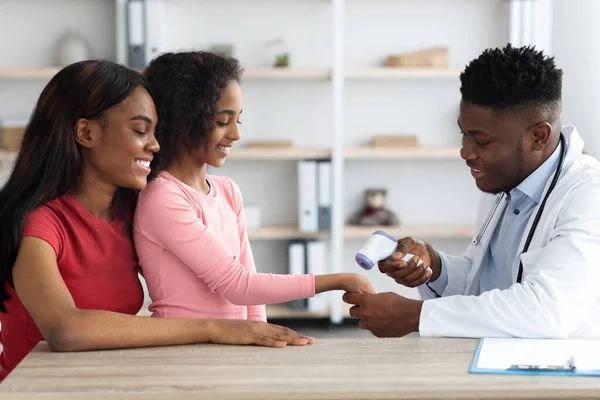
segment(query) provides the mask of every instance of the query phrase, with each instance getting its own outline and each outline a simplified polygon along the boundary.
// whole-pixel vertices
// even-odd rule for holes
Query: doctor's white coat
[[[520,254],[512,268],[513,281],[516,282],[520,259],[523,265],[522,284],[515,283],[506,290],[492,290],[476,296],[483,259],[506,202],[500,201],[486,229],[482,229],[496,202],[497,195],[483,194],[477,214],[475,236],[471,244],[460,257],[443,254],[448,275],[448,283],[440,299],[425,284],[417,289],[424,300],[418,333],[424,337],[446,336],[453,337],[521,337],[556,338],[600,336],[600,163],[592,157],[582,154],[583,141],[573,126],[562,128],[566,141],[567,150],[559,180],[550,195],[527,252]],[[522,250],[528,233],[537,212],[535,208],[529,221],[519,248]],[[544,191],[544,196],[550,184],[550,179]]]

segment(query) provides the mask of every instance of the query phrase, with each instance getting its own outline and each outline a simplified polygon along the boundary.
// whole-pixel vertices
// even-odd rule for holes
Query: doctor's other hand
[[[433,282],[439,277],[441,268],[441,262],[438,254],[429,244],[411,237],[406,237],[399,240],[396,252],[393,256],[393,261],[378,261],[379,270],[393,279],[400,284],[409,287],[417,287],[429,281]],[[407,262],[401,259],[408,253],[413,254],[413,258]],[[423,263],[419,266],[418,264],[419,260]]]
[[[423,302],[422,300],[412,300],[390,292],[385,293],[371,294],[345,293],[343,297],[343,301],[354,306],[350,307],[350,316],[356,318],[360,319],[359,324],[360,328],[368,330],[377,337],[401,337],[413,332],[418,332],[420,316]]]
[[[354,273],[339,273],[337,274],[316,275],[315,280],[315,292],[320,293],[335,290],[342,290],[351,293],[372,294],[376,293],[370,282],[362,275]]]

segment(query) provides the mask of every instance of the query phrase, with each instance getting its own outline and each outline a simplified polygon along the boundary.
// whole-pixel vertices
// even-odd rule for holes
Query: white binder
[[[163,52],[165,51],[166,43],[166,34],[165,7],[164,0],[146,0],[145,7],[146,34],[145,41],[145,61],[146,65]]]
[[[332,193],[332,184],[331,161],[320,161],[318,164],[318,229],[321,231],[327,231],[331,229],[331,215]]]
[[[319,230],[318,221],[317,186],[317,161],[312,161],[304,160],[298,162],[298,220],[299,231],[305,233],[316,232]]]
[[[289,274],[294,275],[301,275],[306,274],[306,247],[304,241],[301,240],[297,241],[291,240],[288,245],[288,262]],[[306,299],[299,299],[290,302],[290,308],[294,310],[304,310],[307,305]]]
[[[126,12],[127,64],[133,68],[145,68],[152,60],[166,50],[166,34],[165,7],[164,0],[127,0]],[[117,40],[123,40],[120,38],[122,29],[119,29],[120,13],[119,3],[117,5]],[[121,52],[121,46],[117,45],[118,56],[122,57]]]
[[[327,257],[327,252],[326,243],[323,241],[308,241],[306,244],[307,268],[307,272],[317,275],[322,275],[326,273]],[[328,311],[330,292],[325,292],[308,299],[307,307],[310,312],[320,313]]]
[[[127,50],[127,64],[133,68],[142,68],[146,66],[145,46],[145,9],[143,0],[130,0],[127,4],[127,39],[128,43]]]

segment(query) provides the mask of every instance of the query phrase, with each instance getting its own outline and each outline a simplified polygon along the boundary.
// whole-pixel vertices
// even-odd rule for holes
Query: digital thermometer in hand
[[[381,230],[378,230],[373,233],[355,256],[356,261],[364,270],[369,270],[381,260],[393,261],[392,257],[396,250],[398,243],[397,239],[391,235]],[[415,255],[408,253],[401,259],[407,262],[411,260]],[[421,265],[423,261],[419,260],[418,265]]]

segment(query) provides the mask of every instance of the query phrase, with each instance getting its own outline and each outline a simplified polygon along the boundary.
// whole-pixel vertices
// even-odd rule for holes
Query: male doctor
[[[473,240],[462,256],[452,256],[435,250],[428,244],[413,238],[400,239],[394,262],[379,262],[379,269],[402,285],[418,288],[422,300],[408,299],[393,293],[365,294],[344,294],[344,301],[353,305],[349,314],[360,319],[360,326],[380,337],[402,336],[417,331],[424,337],[520,337],[559,338],[600,335],[600,166],[597,160],[582,153],[584,143],[574,127],[560,126],[562,72],[549,57],[531,47],[516,48],[508,45],[501,49],[488,49],[469,64],[461,75],[461,102],[458,123],[462,136],[461,154],[482,194]],[[400,260],[406,253],[416,254],[408,263]]]

